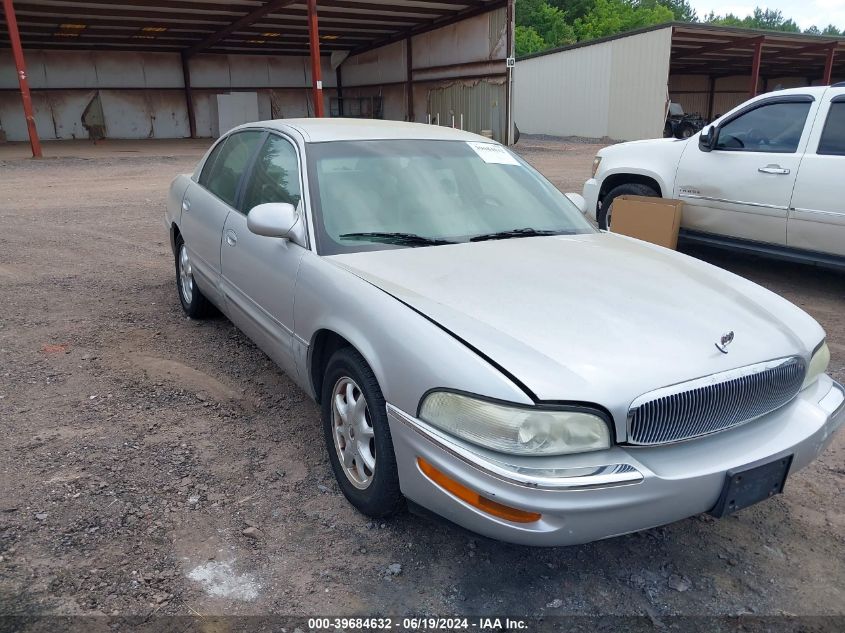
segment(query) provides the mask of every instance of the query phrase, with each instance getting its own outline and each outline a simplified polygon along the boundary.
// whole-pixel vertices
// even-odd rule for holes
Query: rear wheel
[[[198,288],[193,277],[193,268],[190,256],[183,239],[180,235],[176,240],[175,259],[177,289],[182,307],[187,316],[197,319],[206,317],[212,310],[211,304]]]
[[[336,352],[329,361],[322,385],[322,414],[325,439],[331,465],[340,488],[351,504],[364,514],[376,518],[383,518],[397,513],[403,506],[404,499],[400,491],[397,466],[386,411],[386,404],[375,376],[363,357],[353,348],[347,347]]]
[[[655,189],[648,185],[637,183],[625,183],[612,188],[601,200],[599,209],[597,213],[597,221],[600,229],[609,230],[611,226],[613,201],[618,197],[622,195],[634,195],[650,197],[661,197]]]

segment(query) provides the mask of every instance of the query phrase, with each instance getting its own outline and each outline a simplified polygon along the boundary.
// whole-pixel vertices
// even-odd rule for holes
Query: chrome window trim
[[[425,439],[473,468],[507,483],[535,489],[550,490],[575,490],[624,485],[640,484],[644,478],[643,474],[630,464],[618,463],[594,466],[554,469],[534,469],[493,460],[465,448],[444,433],[388,403],[387,408],[388,414]]]

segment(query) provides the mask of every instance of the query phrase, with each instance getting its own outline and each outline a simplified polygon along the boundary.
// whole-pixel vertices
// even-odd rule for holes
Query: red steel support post
[[[756,43],[754,47],[754,52],[749,91],[749,97],[752,98],[758,95],[758,91],[762,51],[764,40],[761,40]]]
[[[42,158],[41,146],[36,127],[33,111],[30,90],[28,84],[24,56],[12,0],[2,0],[7,25],[15,64],[17,71],[24,113],[33,156],[35,158]]]
[[[321,118],[325,116],[322,89],[321,66],[317,9],[317,4],[316,0],[307,0],[310,53],[312,72],[314,111],[316,117]]]
[[[836,49],[839,44],[834,44],[828,49],[825,66],[823,81],[823,85],[830,85],[832,82],[832,77],[833,67]]]

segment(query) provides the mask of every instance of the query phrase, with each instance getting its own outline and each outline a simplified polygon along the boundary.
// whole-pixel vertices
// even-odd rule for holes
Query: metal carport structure
[[[6,29],[0,29],[0,120],[18,141],[24,120],[35,156],[39,153],[38,130],[53,126],[53,138],[85,138],[94,131],[140,139],[145,129],[143,122],[134,124],[138,109],[149,108],[149,136],[214,136],[211,111],[220,106],[208,98],[223,94],[257,93],[258,110],[264,114],[324,116],[330,108],[333,115],[372,116],[463,125],[474,131],[489,130],[505,143],[510,139],[510,69],[506,63],[513,48],[513,0],[295,0],[15,0],[3,0]],[[9,103],[9,93],[21,94],[20,106]],[[121,110],[133,124],[118,120]],[[113,133],[106,133],[111,111]],[[3,60],[6,46],[13,54]]]
[[[566,136],[607,137],[614,140],[632,140],[661,136],[664,124],[667,97],[681,104],[687,113],[699,112],[705,119],[712,119],[754,95],[778,88],[828,84],[845,79],[845,39],[796,33],[762,31],[700,24],[672,23],[636,30],[610,37],[522,57],[516,62],[515,121],[523,132]]]

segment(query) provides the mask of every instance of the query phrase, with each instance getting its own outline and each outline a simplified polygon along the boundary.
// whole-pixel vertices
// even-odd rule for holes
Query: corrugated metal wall
[[[428,114],[441,125],[451,126],[454,119],[455,128],[463,125],[463,129],[479,133],[483,130],[491,130],[495,140],[502,140],[506,129],[505,108],[506,93],[504,79],[498,83],[484,80],[460,81],[427,89],[428,107]]]
[[[504,7],[412,38],[412,50],[414,120],[418,122],[436,121],[442,125],[450,125],[453,113],[457,127],[464,114],[464,129],[478,133],[484,130],[492,130],[496,141],[504,138],[506,109],[505,104],[505,66],[507,31],[507,13]],[[372,96],[382,96],[385,118],[408,119],[405,88],[407,77],[406,46],[404,40],[347,59],[341,66],[345,98]]]
[[[560,136],[608,137],[619,140],[631,140],[658,136],[662,133],[671,46],[671,28],[667,28],[518,61],[515,74],[515,122],[522,132]]]
[[[706,75],[670,75],[669,82],[670,97],[672,101],[680,103],[686,113],[698,113],[706,119],[708,116],[710,81]],[[737,76],[716,78],[713,105],[713,118],[720,116],[746,101],[749,97],[749,76]],[[772,77],[760,81],[759,92],[790,88],[808,86],[807,79],[802,77]],[[821,85],[821,80],[813,81],[813,85]]]
[[[110,138],[181,138],[190,135],[180,55],[170,53],[154,53],[70,51],[26,51],[26,59],[38,132],[42,139],[90,138],[88,131],[82,124],[81,113],[98,96],[103,110],[106,136]],[[275,56],[199,55],[190,62],[198,136],[213,136],[216,95],[232,91],[246,90],[258,92],[259,118],[278,118],[310,115],[314,112],[311,93],[310,61],[307,57]],[[0,126],[9,141],[22,141],[28,138],[22,110],[15,68],[9,51],[0,51]],[[323,59],[323,68],[326,105],[334,95],[335,75],[327,59]]]
[[[644,33],[634,37],[621,38],[612,42],[612,57],[607,135],[612,139],[631,140],[660,137],[665,123],[665,109],[671,50],[672,28],[667,28]]]

